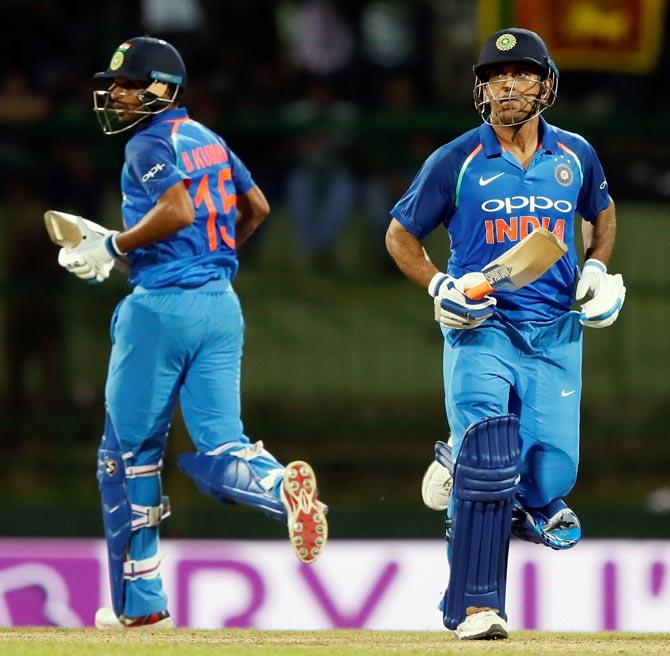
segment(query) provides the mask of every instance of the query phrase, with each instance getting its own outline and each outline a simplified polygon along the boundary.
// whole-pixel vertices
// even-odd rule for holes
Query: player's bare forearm
[[[119,234],[116,238],[116,244],[121,251],[126,253],[168,237],[191,225],[194,220],[194,209],[192,201],[183,182],[178,182],[163,193],[153,208],[133,227]]]
[[[256,230],[264,220],[271,210],[268,202],[260,188],[256,186],[238,198],[237,202],[236,231],[236,242],[237,246],[245,242]]]
[[[593,258],[598,260],[607,265],[611,256],[614,246],[616,234],[616,214],[614,202],[610,200],[609,206],[604,210],[599,213],[593,223],[583,221],[582,226],[582,232],[585,254],[585,259]]]
[[[434,274],[439,271],[429,258],[418,239],[408,232],[396,219],[392,219],[386,234],[386,246],[389,253],[403,273],[409,278],[426,289]]]

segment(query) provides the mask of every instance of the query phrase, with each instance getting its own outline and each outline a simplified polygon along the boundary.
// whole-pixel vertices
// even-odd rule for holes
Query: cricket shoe
[[[454,632],[454,637],[461,640],[485,640],[506,639],[508,636],[508,629],[507,624],[493,609],[477,610],[468,607],[465,620],[458,625]]]
[[[581,539],[581,525],[575,513],[562,502],[562,506],[548,519],[541,511],[533,509],[529,510],[525,509],[519,501],[515,499],[513,503],[512,518],[512,534],[520,539],[544,545],[556,550],[565,550],[573,547]]]
[[[135,617],[117,616],[111,608],[103,607],[97,610],[95,617],[95,625],[97,629],[104,630],[120,630],[137,629],[147,631],[162,630],[174,628],[174,624],[167,610],[151,613],[143,616]]]
[[[303,461],[293,461],[286,466],[281,488],[281,499],[287,511],[287,522],[290,540],[297,556],[303,563],[312,563],[317,559],[325,547],[328,535],[328,526],[326,516],[327,506],[318,500],[316,478],[311,466]]]

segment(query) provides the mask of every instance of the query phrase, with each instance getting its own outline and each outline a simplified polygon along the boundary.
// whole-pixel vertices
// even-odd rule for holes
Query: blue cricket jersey
[[[527,169],[523,168],[516,158],[503,149],[491,126],[483,124],[438,149],[427,159],[405,194],[391,210],[391,215],[420,240],[441,224],[447,228],[452,246],[447,271],[455,277],[481,269],[537,227],[546,227],[569,246],[566,255],[536,282],[517,291],[497,293],[497,312],[511,320],[550,320],[568,311],[574,301],[577,261],[574,239],[575,212],[591,223],[610,203],[605,175],[593,147],[579,135],[556,128],[540,117],[538,149]]]
[[[236,196],[249,191],[254,185],[250,173],[241,161],[228,147],[222,138],[201,124],[189,118],[186,109],[176,108],[149,118],[126,144],[124,165],[121,176],[123,224],[128,228],[138,223],[166,190],[182,180],[187,185],[195,210],[194,224],[165,239],[129,252],[131,268],[130,284],[151,288],[170,286],[196,287],[215,279],[233,279],[238,269],[235,241]]]

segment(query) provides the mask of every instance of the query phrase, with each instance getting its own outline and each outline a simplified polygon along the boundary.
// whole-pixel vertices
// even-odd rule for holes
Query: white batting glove
[[[435,458],[425,472],[422,482],[422,498],[424,503],[428,508],[439,511],[444,510],[448,508],[453,489],[453,481],[454,459],[452,453],[452,440],[450,436],[448,443],[438,441],[435,445]]]
[[[457,279],[447,274],[439,272],[433,276],[428,286],[428,292],[434,299],[434,319],[447,328],[460,329],[470,329],[475,328],[492,316],[497,300],[490,295],[478,300],[472,300],[465,295],[465,290],[487,281],[481,272],[468,273]]]
[[[59,264],[78,277],[93,283],[103,282],[109,276],[114,264],[115,258],[124,254],[118,249],[115,238],[119,231],[112,231],[106,235],[91,235],[84,241],[74,248],[60,248],[58,259]]]
[[[590,294],[591,298],[581,306],[580,323],[584,326],[595,328],[602,328],[612,325],[617,318],[625,300],[626,291],[621,274],[612,275],[607,273],[607,267],[597,259],[589,259],[584,264],[581,277],[576,288],[576,300],[580,301]]]

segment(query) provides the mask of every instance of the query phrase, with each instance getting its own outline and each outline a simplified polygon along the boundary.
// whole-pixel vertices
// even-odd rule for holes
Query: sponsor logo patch
[[[105,472],[110,476],[112,476],[116,473],[118,466],[116,461],[112,460],[105,460],[104,463]]]
[[[165,168],[165,164],[161,163],[157,163],[148,171],[142,177],[142,182],[145,182],[149,180],[154,177],[154,176]]]
[[[504,172],[497,174],[487,178],[480,176],[479,183],[480,186],[485,186],[487,185],[496,179],[504,175]]]
[[[566,200],[554,200],[548,197],[532,195],[528,197],[522,196],[517,196],[507,197],[503,199],[491,199],[484,201],[481,205],[481,209],[485,212],[489,213],[506,211],[504,212],[511,214],[517,210],[526,209],[533,213],[544,210],[554,209],[559,212],[564,213],[571,213],[573,209],[572,203]]]

